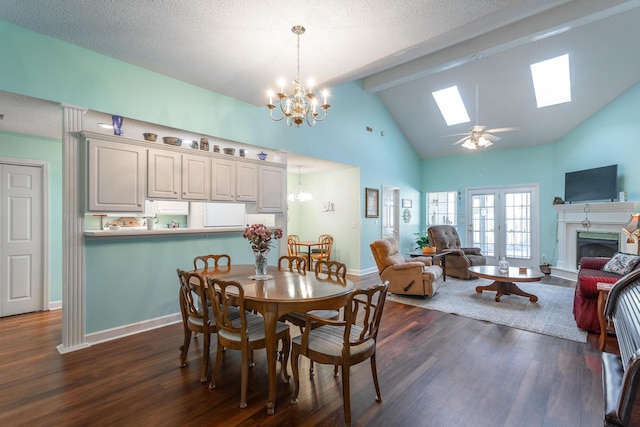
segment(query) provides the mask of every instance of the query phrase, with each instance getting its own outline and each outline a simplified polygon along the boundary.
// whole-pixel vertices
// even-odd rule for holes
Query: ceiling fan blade
[[[494,142],[495,142],[501,139],[499,136],[494,135],[487,133],[485,133],[481,136],[488,140]]]
[[[507,127],[505,128],[501,128],[489,129],[485,131],[488,132],[495,133],[498,132],[517,131],[521,130],[520,129],[519,127]]]
[[[453,143],[453,145],[456,145],[466,140],[469,136],[468,134],[466,135],[462,138]]]
[[[456,136],[460,136],[464,135],[468,136],[471,134],[468,132],[464,132],[466,133],[459,133],[455,134],[443,135],[440,137],[447,137]]]

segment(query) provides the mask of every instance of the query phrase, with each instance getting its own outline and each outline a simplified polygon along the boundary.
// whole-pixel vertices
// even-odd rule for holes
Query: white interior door
[[[2,187],[0,191],[2,212],[1,240],[0,238],[2,300],[0,306],[0,317],[35,311],[43,309],[43,282],[44,278],[43,259],[43,206],[42,169],[38,167],[0,164]]]
[[[398,204],[399,194],[399,188],[383,187],[382,206],[382,238],[390,237],[399,242],[399,228],[398,224],[399,216],[399,208]]]
[[[468,192],[467,202],[469,223],[467,233],[467,241],[471,247],[480,247],[483,255],[487,258],[487,264],[496,264],[501,257],[505,257],[511,266],[532,268],[539,264],[539,214],[538,189],[534,186],[526,187],[510,187],[471,189]]]

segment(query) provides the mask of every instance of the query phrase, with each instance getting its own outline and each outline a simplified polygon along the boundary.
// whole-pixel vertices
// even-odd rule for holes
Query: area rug
[[[572,312],[574,289],[570,287],[565,287],[539,283],[518,283],[519,287],[524,291],[538,296],[538,301],[533,303],[527,298],[514,295],[503,295],[500,302],[495,301],[495,292],[485,291],[481,294],[475,291],[476,286],[488,285],[492,281],[485,279],[462,280],[448,277],[432,298],[426,298],[400,295],[389,293],[387,298],[392,301],[438,311],[455,314],[466,317],[579,342],[586,342],[587,333],[577,327]]]

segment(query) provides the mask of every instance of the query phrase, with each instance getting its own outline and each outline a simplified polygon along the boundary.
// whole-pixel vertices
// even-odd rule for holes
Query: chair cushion
[[[625,275],[631,272],[636,266],[640,261],[640,256],[617,252],[602,268],[603,271],[617,274],[621,275]]]
[[[335,357],[341,356],[344,343],[344,327],[329,325],[324,325],[309,332],[309,350]],[[351,347],[350,354],[355,355],[369,350],[375,345],[375,341],[372,339],[358,345]],[[356,325],[352,325],[351,330],[351,336],[354,341],[363,330]],[[292,339],[293,343],[301,345],[302,340],[302,336],[298,336]]]
[[[254,341],[263,340],[265,337],[264,324],[264,320],[262,316],[246,313],[248,335],[249,341]],[[231,333],[225,330],[219,330],[217,334],[231,341],[240,342],[241,338],[240,334]],[[288,324],[278,321],[276,325],[276,334],[278,334],[289,328]],[[239,319],[236,323],[234,320],[234,326],[240,326],[240,322]]]

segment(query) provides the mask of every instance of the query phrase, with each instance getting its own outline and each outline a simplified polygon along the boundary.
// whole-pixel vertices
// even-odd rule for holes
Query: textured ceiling
[[[523,130],[506,134],[490,150],[553,142],[639,80],[640,55],[635,55],[635,41],[640,39],[640,0],[396,0],[356,2],[333,0],[294,3],[282,1],[136,1],[106,0],[100,1],[0,0],[0,19],[255,105],[264,104],[266,91],[281,77],[294,78],[296,40],[290,29],[295,24],[305,25],[307,32],[301,36],[301,78],[313,77],[321,88],[363,77],[365,90],[379,95],[422,159],[467,153],[444,135],[466,131],[473,123],[447,128],[431,97],[430,91],[457,84],[473,118],[490,127],[518,126]],[[529,63],[567,52],[571,53],[574,103],[538,110],[532,104]],[[475,86],[479,86],[479,111],[475,111]],[[544,38],[550,32],[562,33]],[[330,118],[319,126],[328,125]]]

